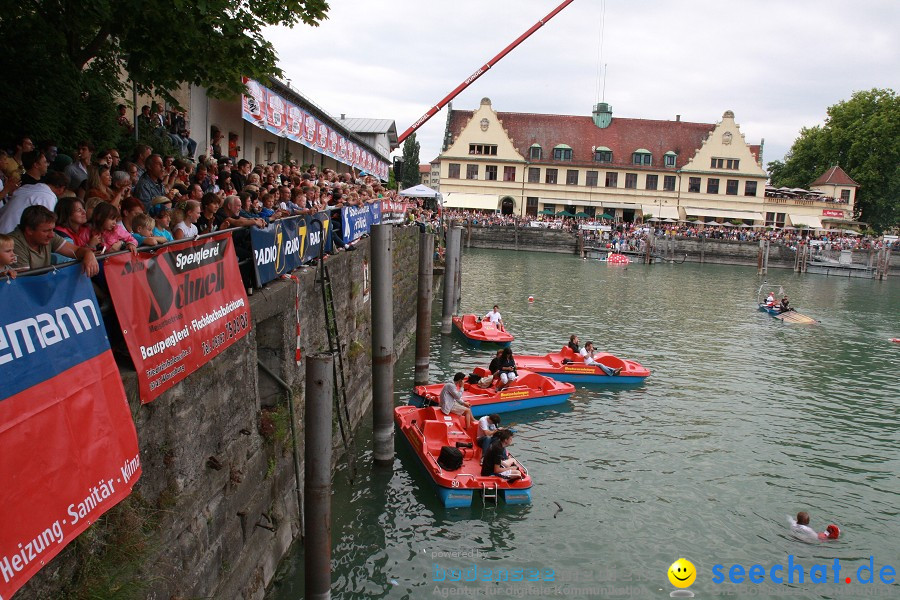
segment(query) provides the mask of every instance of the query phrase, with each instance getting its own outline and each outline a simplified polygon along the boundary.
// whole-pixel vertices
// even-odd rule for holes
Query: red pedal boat
[[[464,383],[462,399],[470,404],[473,415],[478,417],[494,413],[507,412],[561,403],[565,402],[574,391],[574,386],[524,369],[518,368],[518,379],[500,391],[493,387],[484,388],[476,384]],[[430,384],[414,388],[410,403],[415,406],[423,406],[429,404],[439,405],[440,394],[444,384]],[[489,376],[490,372],[480,366],[472,372],[481,377]]]
[[[540,356],[516,355],[515,359],[517,366],[552,378],[558,381],[589,384],[628,384],[641,383],[651,372],[636,361],[625,360],[608,353],[595,353],[594,360],[614,369],[621,369],[619,375],[609,376],[597,366],[585,364],[583,357],[573,351],[568,347],[564,347],[559,352]]]
[[[444,506],[450,508],[471,506],[475,491],[481,492],[483,499],[496,499],[502,496],[507,504],[525,504],[531,501],[530,489],[532,481],[526,469],[522,467],[523,477],[514,481],[495,476],[481,476],[481,449],[477,443],[477,423],[467,432],[464,427],[465,421],[461,415],[446,416],[438,409],[433,407],[419,408],[412,406],[395,407],[394,419],[397,426],[410,445],[434,483]],[[458,448],[463,454],[463,465],[455,471],[447,471],[438,464],[438,458],[443,446],[457,447],[456,442],[471,443],[472,448]]]
[[[479,320],[473,313],[460,316],[454,316],[452,319],[453,326],[466,340],[470,344],[479,348],[482,344],[493,344],[500,347],[509,347],[514,338],[511,334],[487,320]]]

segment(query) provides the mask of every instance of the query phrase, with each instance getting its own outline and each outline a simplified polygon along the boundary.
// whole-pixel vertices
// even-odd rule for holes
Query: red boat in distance
[[[595,353],[594,360],[612,369],[621,369],[619,375],[608,376],[600,367],[585,364],[584,358],[567,347],[563,347],[559,352],[540,356],[516,355],[515,360],[517,366],[552,378],[559,381],[588,384],[629,384],[640,383],[650,375],[650,371],[639,363],[634,361],[622,359],[610,353]]]
[[[508,333],[503,328],[496,325],[488,320],[481,320],[473,314],[467,314],[465,315],[452,317],[452,322],[454,327],[466,340],[470,344],[478,348],[483,344],[493,344],[499,347],[509,347],[515,337]]]

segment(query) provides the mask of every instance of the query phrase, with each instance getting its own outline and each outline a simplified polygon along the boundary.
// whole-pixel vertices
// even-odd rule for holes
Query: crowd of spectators
[[[58,152],[54,144],[46,144],[39,148],[25,135],[0,157],[0,234],[14,234],[18,269],[48,267],[54,259],[69,260],[75,256],[85,264],[85,270],[96,272],[96,256],[119,250],[137,251],[138,247],[155,245],[229,228],[265,227],[272,221],[286,217],[324,213],[330,220],[335,253],[346,248],[341,236],[340,208],[393,200],[395,193],[371,176],[295,164],[252,165],[249,161],[201,156],[196,160],[155,154],[148,145],[137,145],[132,156],[125,157],[115,147],[97,151],[89,141],[79,143],[70,157]],[[421,209],[411,211],[413,220],[431,219]],[[121,127],[131,126],[121,114]],[[148,108],[147,119],[155,118]]]

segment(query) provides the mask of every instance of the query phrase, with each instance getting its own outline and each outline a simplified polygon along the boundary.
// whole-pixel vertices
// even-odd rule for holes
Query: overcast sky
[[[765,139],[764,163],[784,157],[802,127],[823,123],[827,107],[867,88],[900,88],[900,0],[681,0],[576,0],[454,99],[454,108],[472,110],[486,95],[496,111],[589,115],[598,98],[598,70],[602,27],[602,64],[606,65],[605,101],[613,107],[613,117],[668,119],[715,123],[725,110],[732,110],[749,144]],[[395,121],[399,134],[487,61],[557,6],[557,0],[393,0],[389,2],[330,0],[329,18],[318,27],[272,28],[267,32],[279,55],[282,69],[297,89],[334,116],[387,118]],[[446,107],[416,132],[423,164],[439,155],[447,113]]]

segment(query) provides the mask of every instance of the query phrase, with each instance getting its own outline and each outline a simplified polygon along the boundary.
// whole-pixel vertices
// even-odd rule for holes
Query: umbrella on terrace
[[[611,219],[615,218],[613,216],[609,214],[604,212],[605,213],[601,214],[599,218],[604,219]]]
[[[566,210],[562,210],[558,212],[557,211],[556,216],[567,217],[572,217],[576,216],[572,213],[571,213]]]
[[[554,211],[547,209],[541,210],[539,214],[546,215],[553,215],[555,214]]]
[[[590,215],[584,212],[579,212],[575,214],[575,217],[580,218],[590,218]]]

